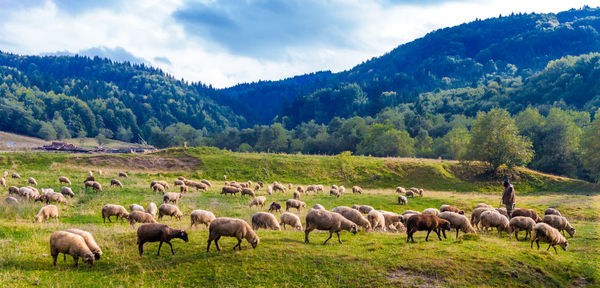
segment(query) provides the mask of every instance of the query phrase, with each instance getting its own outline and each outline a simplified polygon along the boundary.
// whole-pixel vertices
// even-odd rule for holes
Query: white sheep
[[[564,231],[568,231],[567,232],[571,237],[571,238],[575,236],[576,231],[574,227],[572,227],[568,220],[564,217],[559,215],[549,214],[550,215],[545,215],[541,221],[555,228],[563,233],[564,236]]]
[[[285,225],[289,225],[298,230],[302,230],[302,226],[300,218],[296,215],[292,213],[288,212],[285,212],[281,214],[280,219],[280,224],[285,230]]]
[[[568,246],[568,242],[564,236],[556,229],[549,225],[545,223],[541,222],[536,224],[533,229],[531,235],[531,248],[533,248],[533,242],[535,241],[537,245],[538,251],[540,247],[539,241],[545,242],[550,244],[548,245],[547,252],[552,246],[554,249],[557,255],[557,250],[555,246],[558,245],[566,251]]]
[[[518,232],[522,231],[526,231],[525,239],[526,237],[527,239],[529,234],[530,235],[532,230],[536,224],[534,220],[529,217],[521,216],[516,216],[512,218],[511,218],[509,222],[509,223],[517,241],[519,241],[518,236]]]
[[[375,210],[373,210],[369,212],[368,211],[367,218],[370,223],[373,230],[375,230],[379,228],[384,232],[386,231],[385,224],[385,218],[383,214]]]
[[[264,196],[260,196],[256,197],[250,202],[249,207],[252,208],[253,206],[257,206],[264,207],[264,206],[266,202],[266,197]]]
[[[238,243],[233,248],[239,247],[241,251],[241,243],[244,238],[251,244],[253,248],[256,248],[260,240],[259,238],[247,222],[241,219],[222,217],[214,219],[209,226],[209,236],[207,246],[207,252],[209,252],[211,242],[214,241],[218,251],[222,251],[217,241],[223,236],[230,237],[237,237]]]
[[[158,209],[159,211],[159,215],[158,219],[162,219],[163,216],[171,216],[171,218],[175,217],[177,220],[181,220],[181,219],[183,215],[182,213],[177,206],[169,204],[161,204]]]
[[[216,219],[215,215],[212,212],[198,209],[191,212],[190,216],[191,220],[191,228],[195,225],[202,224],[206,225],[208,227],[212,221]]]
[[[109,222],[112,222],[110,218],[112,216],[116,216],[117,221],[118,221],[120,217],[122,221],[123,220],[129,216],[129,214],[125,208],[123,206],[119,205],[110,204],[106,204],[106,205],[102,207],[102,211],[103,223],[108,218]]]
[[[275,230],[281,230],[279,223],[274,215],[270,213],[266,212],[257,212],[253,214],[252,219],[252,227],[255,231],[261,228]]]
[[[53,265],[56,266],[57,262],[57,258],[60,253],[71,255],[74,259],[75,267],[78,266],[79,257],[81,257],[84,263],[88,264],[88,267],[92,267],[95,256],[86,243],[84,238],[81,236],[70,232],[62,231],[57,231],[52,234],[50,238],[50,250],[53,261]]]
[[[98,260],[101,258],[102,252],[102,251],[96,242],[93,236],[90,232],[78,229],[72,228],[65,231],[68,232],[73,233],[78,235],[82,237],[86,243],[86,244],[90,250],[94,255],[94,260]]]
[[[143,206],[136,204],[133,204],[129,205],[129,208],[130,212],[137,211],[146,212]]]
[[[498,212],[494,210],[490,210],[482,212],[480,218],[480,222],[485,231],[489,233],[488,228],[496,228],[500,237],[501,235],[501,231],[506,231],[510,238],[512,231],[509,222],[508,218],[505,217]]]
[[[158,211],[157,205],[153,202],[150,202],[147,207],[145,211],[150,214],[155,218],[156,218]]]
[[[53,205],[48,205],[43,207],[42,207],[38,213],[34,218],[34,223],[41,222],[48,220],[49,223],[49,219],[51,218],[58,222],[58,210],[57,206]]]
[[[342,244],[339,234],[340,231],[344,230],[349,231],[356,235],[357,231],[357,225],[353,222],[343,217],[342,215],[322,209],[310,209],[306,216],[305,243],[309,243],[309,233],[315,229],[329,231],[330,234],[323,244],[326,244],[328,240],[332,238],[333,233],[337,234],[339,243]]]

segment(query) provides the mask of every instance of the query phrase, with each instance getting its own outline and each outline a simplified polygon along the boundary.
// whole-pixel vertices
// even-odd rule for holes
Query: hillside
[[[8,185],[25,186],[27,177],[36,177],[40,187],[61,189],[56,177],[62,175],[70,178],[75,196],[58,205],[59,222],[32,223],[32,219],[44,204],[20,199],[20,204],[6,204],[7,188],[0,188],[0,248],[7,253],[0,253],[0,278],[3,287],[20,287],[27,285],[73,287],[140,286],[214,286],[241,287],[253,286],[338,287],[446,287],[473,286],[542,287],[597,286],[600,282],[598,229],[600,220],[598,187],[581,181],[546,175],[521,169],[515,176],[518,206],[533,209],[541,214],[548,207],[558,208],[576,229],[575,237],[568,237],[569,249],[547,252],[545,242],[540,250],[532,249],[521,231],[519,241],[507,237],[506,233],[465,233],[446,232],[441,242],[433,232],[425,241],[426,232],[416,232],[415,243],[407,243],[403,225],[396,231],[360,231],[355,235],[345,231],[340,232],[341,243],[334,237],[324,246],[329,233],[314,231],[309,235],[310,243],[304,243],[305,233],[288,227],[279,231],[256,229],[260,241],[254,250],[243,238],[240,251],[231,251],[237,240],[224,236],[219,242],[223,251],[217,251],[215,245],[205,252],[209,231],[205,225],[190,227],[190,213],[197,209],[210,210],[218,217],[235,217],[251,223],[252,215],[268,207],[248,207],[249,197],[220,195],[224,173],[230,181],[278,181],[296,186],[313,183],[346,185],[364,184],[364,194],[346,193],[337,198],[325,193],[300,194],[307,208],[289,211],[298,215],[305,229],[307,209],[318,203],[329,209],[340,206],[365,205],[399,214],[406,210],[419,210],[448,204],[460,207],[469,219],[474,206],[482,202],[497,206],[500,195],[498,182],[477,180],[477,163],[465,164],[469,171],[458,172],[459,162],[414,159],[312,156],[242,153],[203,149],[169,149],[146,155],[77,155],[53,153],[0,153],[0,169],[20,173],[23,179],[8,178]],[[165,216],[156,221],[187,232],[189,241],[172,240],[174,256],[166,243],[162,246],[161,255],[157,257],[158,243],[145,243],[143,257],[139,256],[135,229],[123,220],[102,221],[101,208],[108,203],[129,207],[133,202],[145,206],[150,202],[161,204],[164,195],[153,192],[147,185],[154,180],[165,180],[171,184],[179,175],[194,180],[209,179],[213,186],[205,192],[190,190],[177,204],[184,216],[181,220]],[[81,264],[75,268],[71,257],[58,257],[57,265],[53,267],[48,244],[52,232],[73,228],[92,232],[103,253],[91,268]],[[426,188],[423,197],[409,198],[407,205],[398,205],[394,188],[399,185],[409,188],[412,184]],[[269,195],[264,187],[255,192],[267,198],[267,205],[273,201],[283,204],[293,196],[290,191]],[[105,189],[101,192],[84,190],[82,182],[91,170]],[[119,178],[125,187],[109,186],[109,180]],[[128,172],[127,178],[117,176],[120,171]],[[282,212],[272,212],[278,220]]]

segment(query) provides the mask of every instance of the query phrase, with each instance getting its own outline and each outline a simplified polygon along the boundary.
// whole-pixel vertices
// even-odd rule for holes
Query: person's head
[[[503,182],[503,186],[506,187],[508,187],[510,184],[508,177],[505,177]]]

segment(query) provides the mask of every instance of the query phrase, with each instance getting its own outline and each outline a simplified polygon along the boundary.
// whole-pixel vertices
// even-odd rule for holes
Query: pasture
[[[539,287],[600,286],[600,196],[594,191],[581,190],[586,184],[576,183],[572,191],[561,193],[553,190],[521,193],[517,182],[517,207],[536,209],[541,215],[546,207],[557,207],[578,230],[574,238],[568,238],[569,250],[557,252],[531,249],[529,241],[518,241],[505,235],[500,239],[496,233],[460,236],[457,240],[454,233],[447,233],[448,238],[439,242],[433,233],[425,243],[425,231],[415,234],[416,243],[406,244],[406,233],[359,232],[356,236],[346,232],[340,232],[343,244],[338,244],[335,237],[326,245],[321,245],[329,234],[311,232],[309,245],[304,243],[304,232],[290,229],[283,231],[257,230],[260,244],[254,250],[244,239],[241,252],[231,250],[237,241],[233,238],[222,238],[220,242],[223,250],[206,252],[208,229],[203,226],[190,229],[189,213],[196,209],[210,210],[217,216],[242,218],[249,223],[253,213],[267,210],[268,203],[276,201],[282,204],[293,196],[291,192],[268,195],[263,187],[257,195],[267,195],[267,206],[249,208],[250,197],[219,195],[223,183],[222,170],[229,171],[227,180],[248,181],[266,180],[261,176],[245,177],[232,165],[226,167],[217,165],[199,151],[195,156],[202,164],[195,163],[193,167],[173,166],[162,169],[150,162],[146,164],[124,165],[133,155],[122,156],[123,162],[99,163],[86,160],[89,156],[75,156],[59,154],[25,153],[16,155],[0,154],[0,170],[18,171],[23,179],[8,179],[8,185],[26,186],[26,177],[36,177],[40,187],[61,191],[57,176],[69,176],[75,196],[65,205],[59,205],[59,223],[32,223],[33,217],[44,204],[23,202],[16,206],[8,206],[3,199],[0,203],[0,283],[2,287],[18,287],[35,285],[61,287],[158,287],[191,286],[234,287],[238,286],[287,287],[325,286],[340,287],[416,286],[431,287],[482,286]],[[375,181],[360,195],[351,193],[352,183],[337,179],[344,173],[334,164],[331,172],[320,176],[329,178],[309,182],[306,175],[297,175],[283,169],[270,174],[268,180],[280,178],[280,182],[303,185],[318,183],[325,185],[338,184],[346,186],[347,192],[339,198],[332,198],[326,193],[300,195],[308,207],[297,213],[303,221],[308,209],[318,202],[330,210],[335,207],[367,204],[379,209],[399,213],[408,209],[421,211],[426,208],[450,204],[465,210],[467,218],[475,204],[482,202],[499,206],[500,191],[474,192],[462,184],[461,192],[451,191],[451,180],[445,189],[431,189],[427,184],[429,175],[402,175],[408,179],[420,179],[425,190],[423,198],[409,198],[407,206],[399,206],[393,189],[397,184],[409,188],[414,184],[397,181],[395,185],[380,185],[395,180]],[[214,184],[208,192],[197,192],[191,189],[178,204],[184,215],[181,221],[166,217],[158,222],[189,231],[189,242],[172,240],[176,255],[171,255],[168,245],[163,245],[161,256],[155,256],[159,243],[147,243],[142,259],[138,254],[135,231],[125,222],[103,223],[100,211],[104,204],[118,204],[124,206],[135,203],[145,206],[150,202],[162,204],[162,194],[153,192],[148,185],[153,180],[167,180],[171,185],[178,175],[197,180],[202,179],[202,174]],[[72,257],[68,256],[65,263],[60,256],[57,267],[52,266],[52,258],[49,254],[49,238],[53,231],[78,228],[92,232],[103,251],[102,258],[91,267],[73,267]],[[103,169],[103,175],[94,174],[104,188],[104,192],[85,191],[82,185],[88,170]],[[218,163],[230,163],[240,158],[261,158],[258,154],[227,153]],[[118,171],[127,171],[129,178],[120,178],[125,188],[109,187],[110,180],[117,177]],[[296,173],[312,173],[310,165],[291,168]],[[324,161],[318,157],[296,156],[310,158],[309,163]],[[362,176],[358,174],[350,177],[360,183]],[[240,165],[240,171],[245,171],[252,164]],[[434,188],[443,185],[443,181],[437,178]],[[5,188],[1,188],[3,198],[9,195]],[[473,187],[489,187],[475,182]],[[264,165],[252,168],[260,172]],[[353,169],[360,169],[360,159]],[[280,156],[279,161],[285,161],[287,156]]]

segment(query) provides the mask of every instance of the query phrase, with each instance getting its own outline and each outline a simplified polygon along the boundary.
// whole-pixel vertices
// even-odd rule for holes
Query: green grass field
[[[539,287],[600,286],[600,199],[597,186],[586,182],[546,175],[523,169],[516,174],[517,206],[536,209],[540,214],[548,206],[558,207],[577,229],[575,237],[569,239],[569,251],[549,252],[529,248],[529,242],[491,235],[471,235],[455,239],[453,232],[441,243],[435,236],[425,243],[425,232],[415,234],[416,243],[406,244],[406,234],[363,232],[353,235],[347,232],[340,233],[344,244],[333,240],[322,246],[329,233],[310,233],[311,244],[303,244],[304,233],[299,231],[257,231],[261,241],[255,250],[244,240],[241,251],[232,251],[236,239],[224,238],[220,241],[223,251],[217,252],[213,244],[210,254],[205,252],[208,230],[204,227],[190,229],[189,214],[194,209],[211,210],[218,216],[238,217],[250,222],[252,213],[266,209],[248,208],[249,198],[219,196],[225,173],[229,180],[279,182],[305,185],[314,183],[343,185],[348,188],[355,184],[367,187],[362,195],[345,194],[335,199],[323,194],[302,196],[308,208],[319,202],[328,209],[343,205],[367,204],[376,208],[400,213],[407,209],[418,210],[450,203],[464,209],[468,217],[475,203],[484,202],[497,206],[500,194],[498,179],[486,180],[477,174],[477,164],[408,159],[257,154],[242,154],[204,148],[194,149],[173,149],[149,155],[76,155],[45,153],[0,153],[0,170],[18,171],[24,179],[8,179],[8,185],[25,186],[27,177],[34,176],[41,187],[61,188],[57,180],[59,175],[69,176],[76,196],[60,207],[60,223],[32,223],[33,217],[41,207],[41,203],[22,203],[17,207],[0,202],[0,287],[18,287],[35,285],[58,287],[173,287],[177,286],[218,287],[255,286],[264,287],[297,287],[301,286],[364,287],[392,286],[411,287],[475,287]],[[156,256],[158,243],[146,244],[143,259],[137,254],[136,233],[127,223],[102,223],[100,208],[108,203],[126,206],[135,203],[145,206],[152,200],[159,205],[163,197],[149,190],[149,181],[160,179],[172,182],[179,174],[191,179],[210,178],[214,186],[209,192],[189,192],[178,205],[185,215],[181,221],[166,218],[158,222],[189,231],[189,243],[173,239],[176,255],[170,255],[168,246],[163,248],[161,256]],[[49,237],[55,231],[74,227],[92,232],[104,253],[91,269],[83,266],[74,269],[71,256],[64,262],[61,256],[55,268],[49,253]],[[397,185],[425,187],[424,198],[409,199],[408,206],[398,206],[393,189]],[[82,182],[89,170],[103,170],[99,180],[106,190],[102,193],[84,192]],[[122,180],[124,189],[110,188],[107,183],[121,171],[127,171],[130,177]],[[267,196],[268,201],[284,202],[292,197],[291,192]],[[298,214],[304,223],[305,209]],[[258,195],[267,195],[263,188]],[[2,195],[8,194],[3,187]]]

